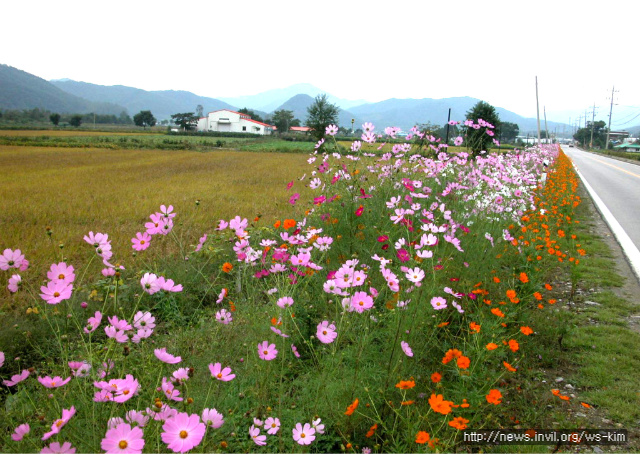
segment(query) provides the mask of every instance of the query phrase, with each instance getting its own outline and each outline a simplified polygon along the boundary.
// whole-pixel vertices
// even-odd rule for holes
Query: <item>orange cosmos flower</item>
[[[441,373],[435,372],[431,375],[431,379],[433,383],[438,383],[441,381],[442,377]]]
[[[233,265],[231,263],[227,262],[225,262],[222,266],[222,271],[226,273],[228,273],[233,269]]]
[[[462,417],[457,417],[453,419],[453,420],[448,422],[448,425],[455,428],[459,430],[463,430],[467,428],[466,424],[470,421]]]
[[[516,297],[516,293],[515,290],[509,289],[506,293],[507,298],[512,299]]]
[[[492,342],[486,345],[486,349],[489,350],[494,350],[498,348],[498,345]]]
[[[500,281],[499,277],[495,276],[494,275],[493,280],[496,283],[500,283]]]
[[[429,433],[428,433],[424,431],[419,431],[416,436],[415,442],[419,444],[423,444],[429,441],[430,437]]]
[[[401,381],[394,386],[400,389],[410,389],[414,387],[415,387],[415,381],[411,380],[407,381]]]
[[[285,219],[283,224],[283,228],[286,230],[292,227],[295,227],[296,223],[297,222],[293,219]]]
[[[529,281],[529,279],[526,273],[522,272],[521,272],[519,276],[519,280],[523,283],[528,283]]]
[[[543,298],[541,293],[537,292],[536,291],[533,295],[536,300],[542,300]]]
[[[281,221],[279,220],[277,220],[273,225],[276,229],[280,227],[281,225]]]
[[[447,326],[450,322],[443,322],[439,324],[436,326],[439,328]]]
[[[522,326],[524,327],[520,327],[520,330],[523,334],[528,336],[529,335],[533,333],[533,331],[530,327],[526,326]]]
[[[491,313],[499,317],[504,318],[505,315],[504,314],[500,309],[496,307],[491,309]]]
[[[481,326],[475,322],[471,322],[470,324],[470,328],[472,332],[479,333],[481,329]]]
[[[591,405],[584,402],[581,402],[581,405],[586,408],[591,408]]]
[[[369,430],[366,435],[367,438],[369,438],[374,435],[375,431],[377,430],[378,426],[377,424],[374,424]]]
[[[355,410],[358,406],[359,405],[359,401],[357,397],[353,402],[353,403],[349,405],[345,413],[344,414],[349,416],[352,415]]]
[[[468,369],[468,368],[470,365],[470,360],[469,358],[465,356],[460,356],[462,357],[457,358],[457,366],[462,369]]]
[[[449,349],[445,354],[445,355],[442,360],[443,365],[448,363],[455,358],[458,358],[462,356],[462,352],[456,349]]]
[[[550,284],[546,283],[544,284],[546,285],[544,285],[547,291],[548,289],[549,291],[552,290],[553,287]]]
[[[486,397],[487,402],[496,405],[500,404],[503,396],[500,391],[496,389],[492,389]]]
[[[503,362],[503,364],[507,370],[512,371],[510,372],[515,372],[518,370],[512,366],[508,363],[507,362]]]
[[[411,400],[407,401],[403,401],[401,402],[401,406],[407,406],[411,405],[415,403],[415,401]]]
[[[429,403],[433,411],[445,415],[451,412],[451,409],[454,403],[455,402],[444,400],[442,393],[437,395],[433,393],[429,399]]]
[[[548,302],[550,304],[555,304],[557,302],[556,299],[549,299]]]
[[[461,404],[460,405],[461,408],[468,408],[470,406],[467,401],[467,399],[463,399],[463,403]]]
[[[519,344],[515,339],[511,339],[508,343],[510,349],[514,352],[516,352],[518,349],[519,351]]]

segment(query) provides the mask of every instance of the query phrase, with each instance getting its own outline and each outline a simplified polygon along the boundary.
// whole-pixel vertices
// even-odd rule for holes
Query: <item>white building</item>
[[[274,126],[251,119],[249,115],[225,109],[211,112],[205,117],[199,118],[197,126],[197,130],[201,132],[225,132],[248,133],[263,135],[270,135],[276,127]]]

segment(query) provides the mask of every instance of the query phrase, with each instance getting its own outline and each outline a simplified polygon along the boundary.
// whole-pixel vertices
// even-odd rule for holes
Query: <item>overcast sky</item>
[[[616,86],[613,127],[640,125],[640,88],[638,72],[638,19],[640,15],[640,2],[612,0],[598,4],[575,0],[497,1],[456,1],[396,0],[388,2],[340,0],[306,1],[201,0],[179,1],[32,1],[26,2],[11,1],[2,5],[0,61],[48,80],[64,78],[104,85],[124,85],[150,90],[186,90],[202,96],[219,97],[249,95],[298,83],[310,83],[340,98],[378,101],[390,98],[440,98],[456,96],[472,96],[527,117],[536,117],[535,76],[539,77],[540,113],[546,108],[548,120],[576,123],[577,115],[596,103],[596,119],[608,120],[611,89]]]

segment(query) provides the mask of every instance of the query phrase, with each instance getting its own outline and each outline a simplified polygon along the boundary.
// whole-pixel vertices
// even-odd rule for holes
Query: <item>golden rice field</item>
[[[132,255],[131,238],[144,227],[149,215],[159,210],[160,204],[173,205],[178,215],[176,233],[194,244],[203,233],[212,231],[218,220],[239,215],[251,219],[262,214],[261,223],[272,223],[289,206],[288,199],[292,191],[303,192],[303,183],[298,183],[290,193],[285,184],[309,171],[305,154],[259,153],[226,151],[203,153],[188,151],[145,150],[141,151],[119,150],[0,146],[0,250],[20,248],[37,271],[42,272],[60,255],[59,243],[64,243],[64,257],[72,263],[78,255],[88,253],[82,237],[90,231],[108,233],[113,242],[115,256],[124,261]],[[45,234],[48,226],[54,231],[51,239]]]
[[[151,134],[156,135],[163,135],[161,134],[141,131],[139,132],[122,132],[106,133],[103,131],[81,130],[74,130],[70,129],[68,130],[0,130],[0,136],[13,137],[29,137],[42,136],[44,135],[52,137],[92,136],[102,136],[114,134],[117,135],[128,135],[132,136],[141,135],[147,136]]]

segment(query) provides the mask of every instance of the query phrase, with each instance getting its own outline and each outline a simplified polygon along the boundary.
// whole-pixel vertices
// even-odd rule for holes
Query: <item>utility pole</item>
[[[448,117],[446,129],[446,141],[447,147],[449,144],[449,134],[450,122],[451,112],[451,108],[449,108],[448,113]]]
[[[610,112],[609,117],[609,121],[607,130],[607,134],[605,146],[605,151],[608,150],[609,142],[610,138],[610,134],[612,118],[612,112],[614,97],[615,89],[615,85],[612,89],[611,98]]]
[[[592,120],[590,142],[590,148],[593,148],[593,136],[594,130],[595,114],[596,110],[595,101],[594,104],[592,112]]]
[[[544,117],[545,127],[546,137],[547,143],[551,143],[549,141],[549,134],[547,125],[546,114],[546,106],[543,106]]]
[[[540,121],[539,108],[538,91],[538,87],[537,76],[535,77],[536,85],[536,100],[537,118],[537,122],[538,142],[538,146],[540,146]]]

